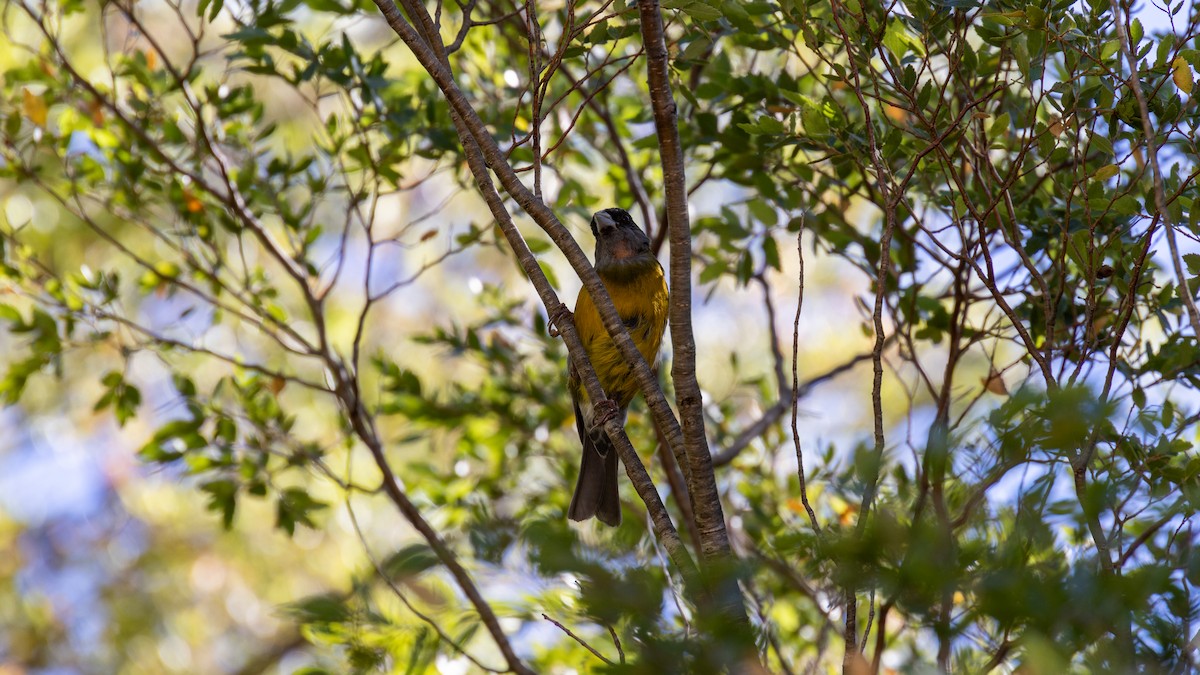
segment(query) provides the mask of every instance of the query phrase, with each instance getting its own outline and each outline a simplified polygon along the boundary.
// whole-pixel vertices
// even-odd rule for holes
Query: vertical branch
[[[725,557],[731,555],[731,551],[705,433],[701,393],[695,373],[695,343],[692,325],[691,294],[691,240],[684,158],[677,127],[676,108],[669,80],[668,56],[660,7],[656,0],[647,0],[639,3],[641,27],[647,59],[648,84],[662,161],[670,246],[670,297],[669,316],[673,355],[672,374],[683,431],[685,453],[690,470],[692,502],[705,558]]]
[[[875,591],[873,588],[869,594],[868,607],[868,615],[860,647],[860,653],[865,654],[866,645],[870,637],[876,612],[875,605]]]
[[[922,493],[928,484],[939,531],[941,554],[944,560],[955,560],[957,556],[955,539],[946,501],[946,474],[952,468],[949,443],[949,418],[955,371],[963,352],[962,337],[967,319],[968,267],[965,254],[954,271],[953,292],[947,359],[943,373],[942,384],[937,396],[937,408],[934,421],[927,435]],[[938,641],[937,662],[940,669],[949,671],[952,637],[950,633],[953,592],[953,575],[947,575],[942,580],[941,604],[935,624]]]
[[[862,110],[870,160],[874,168],[884,200],[883,208],[885,223],[880,242],[880,252],[875,283],[875,299],[872,313],[875,338],[872,354],[873,372],[872,397],[874,437],[874,457],[881,464],[885,446],[881,392],[883,372],[882,355],[886,343],[882,318],[886,284],[890,263],[891,242],[897,219],[896,209],[903,192],[894,189],[894,177],[880,155],[870,108],[865,98],[858,63],[850,48],[853,43],[842,22],[842,13],[846,10],[839,1],[834,1],[832,15],[847,48],[849,69],[853,80],[853,89]],[[857,646],[857,609],[854,587],[847,587],[844,596],[845,608],[843,673],[851,673],[858,668],[862,658]],[[861,534],[866,525],[876,493],[879,469],[877,464],[867,479],[856,530]]]
[[[640,25],[647,61],[648,87],[660,152],[666,197],[666,229],[669,234],[670,285],[669,316],[673,354],[672,375],[683,433],[683,453],[687,462],[691,503],[701,545],[700,558],[706,562],[718,563],[712,569],[719,614],[714,619],[733,630],[726,639],[741,645],[742,654],[734,655],[731,665],[738,669],[758,659],[750,629],[745,600],[731,563],[734,556],[730,544],[714,473],[712,456],[707,443],[701,392],[696,376],[696,349],[692,324],[691,239],[684,157],[677,125],[677,111],[670,84],[665,32],[659,0],[639,1]]]

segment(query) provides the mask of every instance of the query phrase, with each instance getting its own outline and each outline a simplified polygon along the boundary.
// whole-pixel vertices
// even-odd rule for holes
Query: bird
[[[590,399],[573,364],[568,368],[568,385],[572,398],[577,429],[583,448],[579,475],[568,511],[569,520],[584,521],[593,517],[610,526],[618,526],[622,520],[618,489],[618,460],[616,451],[602,426],[614,412],[624,425],[628,407],[639,389],[632,366],[621,353],[608,333],[590,294],[584,287],[578,294],[574,312],[575,326],[586,353],[609,403],[598,405]],[[594,213],[590,225],[596,242],[594,266],[633,341],[646,361],[654,366],[668,320],[668,288],[662,267],[652,252],[649,238],[626,211],[620,208],[609,208]]]

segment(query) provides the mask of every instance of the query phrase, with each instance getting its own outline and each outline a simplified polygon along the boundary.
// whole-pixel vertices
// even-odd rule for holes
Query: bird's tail
[[[618,456],[607,436],[601,431],[594,440],[590,434],[582,433],[583,449],[580,471],[573,497],[568,510],[568,516],[571,520],[582,521],[594,516],[602,522],[611,526],[618,526],[621,521],[621,509],[618,490]]]

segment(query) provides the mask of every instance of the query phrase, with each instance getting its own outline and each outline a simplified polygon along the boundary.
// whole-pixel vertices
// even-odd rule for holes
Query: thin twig
[[[626,661],[626,657],[619,638],[613,626],[606,624],[606,628],[607,628],[618,652],[620,663],[624,664]]]
[[[596,657],[609,665],[615,665],[613,661],[604,656],[589,644],[571,631],[559,622],[553,619],[543,612],[542,617],[563,631],[566,635],[574,640],[585,648]]]
[[[821,529],[808,498],[802,446],[798,429],[798,406],[800,389],[798,379],[799,333],[799,326],[803,305],[805,285],[805,266],[803,248],[804,217],[801,215],[799,231],[797,235],[797,246],[799,265],[797,306],[793,322],[792,361],[791,429],[798,466],[797,471],[801,500],[814,531],[819,533]]]

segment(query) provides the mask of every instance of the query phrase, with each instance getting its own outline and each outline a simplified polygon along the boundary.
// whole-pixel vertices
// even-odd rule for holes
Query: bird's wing
[[[586,394],[581,397],[577,386],[570,387],[576,423],[578,434],[583,446],[585,452],[594,452],[595,448],[588,431],[588,419],[585,419],[584,411],[581,406],[589,408],[590,413],[590,406],[587,405]]]

